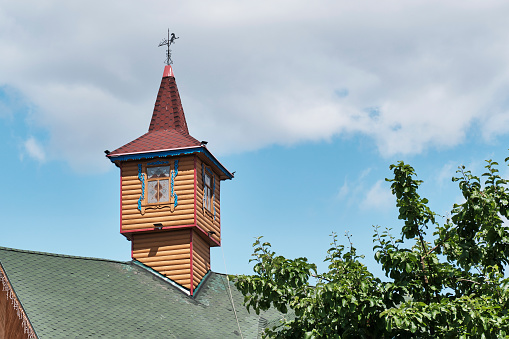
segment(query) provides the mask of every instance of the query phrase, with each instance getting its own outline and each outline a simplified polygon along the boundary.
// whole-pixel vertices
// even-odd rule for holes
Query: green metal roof
[[[243,296],[224,275],[211,272],[202,284],[194,297],[190,297],[171,284],[147,269],[132,262],[124,262],[11,249],[0,247],[0,261],[13,288],[39,338],[87,338],[241,338],[233,308],[234,304],[243,338],[257,338],[267,323],[275,324],[282,315],[276,311],[270,310],[259,315],[248,313],[242,304]],[[228,290],[229,283],[231,288],[233,303]]]

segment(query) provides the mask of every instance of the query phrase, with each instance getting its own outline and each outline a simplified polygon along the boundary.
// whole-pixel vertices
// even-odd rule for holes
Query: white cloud
[[[16,89],[35,106],[33,120],[49,131],[48,153],[66,159],[76,168],[109,168],[102,152],[105,148],[113,149],[146,132],[162,71],[165,50],[156,47],[168,27],[180,37],[173,49],[174,68],[191,132],[196,138],[210,141],[211,149],[218,153],[233,152],[259,148],[273,143],[286,144],[312,140],[328,140],[343,133],[368,135],[376,141],[380,153],[384,155],[419,153],[431,147],[451,147],[464,141],[468,130],[474,125],[486,139],[509,133],[509,114],[506,96],[509,80],[509,2],[493,0],[479,2],[424,0],[408,2],[392,0],[383,2],[367,0],[353,2],[330,0],[311,2],[302,0],[242,2],[227,0],[210,3],[199,1],[174,2],[96,1],[0,1],[0,83]]]
[[[359,201],[361,201],[363,196],[366,189],[366,181],[368,180],[367,175],[371,172],[371,168],[367,168],[360,172],[357,178],[351,179],[345,177],[343,185],[339,188],[335,197],[336,199],[345,203],[349,206],[355,206],[359,205]]]
[[[126,112],[143,111],[143,105],[123,101],[119,98],[92,85],[80,85],[66,86],[55,84],[42,88],[31,88],[31,92],[36,101],[45,106],[44,120],[38,122],[52,131],[50,143],[53,155],[71,159],[71,164],[77,171],[86,171],[92,164],[97,169],[107,169],[112,165],[105,157],[103,151],[109,148],[111,150],[138,137],[147,130],[150,119],[150,113],[146,111],[143,115],[146,121],[145,126],[139,126],[139,122],[133,114],[125,114]]]
[[[440,168],[437,175],[435,176],[437,184],[438,183],[441,187],[445,182],[449,182],[453,179],[452,178],[456,176],[456,171],[458,167],[457,163],[453,161],[449,161]]]
[[[484,127],[483,134],[486,139],[491,139],[497,136],[502,134],[506,134],[509,129],[509,116],[508,112],[504,112],[495,114],[486,119],[484,123]]]
[[[46,156],[43,148],[41,145],[34,137],[29,137],[24,143],[24,147],[26,154],[27,154],[32,158],[40,162],[44,162],[46,160]]]
[[[367,168],[360,172],[357,178],[351,179],[345,178],[343,185],[338,190],[335,198],[351,206],[357,206],[364,210],[368,209],[385,210],[392,209],[394,206],[394,199],[391,192],[389,183],[385,182],[385,180],[379,180],[370,186],[371,177],[369,179],[369,173],[372,172],[372,168]]]
[[[351,190],[349,186],[349,184],[347,180],[345,179],[344,183],[339,189],[337,194],[337,198],[341,200],[347,198]]]
[[[394,205],[394,198],[391,193],[390,186],[389,184],[382,180],[379,180],[370,188],[365,197],[361,205],[365,209],[371,209],[386,210],[392,208]]]

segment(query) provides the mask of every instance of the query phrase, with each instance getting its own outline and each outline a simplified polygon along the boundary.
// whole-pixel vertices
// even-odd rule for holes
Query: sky
[[[487,158],[501,162],[501,174],[509,176],[508,167],[502,162],[509,154],[509,6],[506,1],[365,0],[271,1],[221,0],[217,1],[130,1],[0,0],[0,179],[0,246],[118,260],[130,260],[130,244],[119,232],[119,170],[105,158],[103,151],[115,149],[147,132],[164,65],[165,49],[157,46],[169,29],[179,37],[172,49],[173,67],[191,136],[208,142],[208,148],[231,171],[236,171],[234,180],[221,183],[222,247],[211,249],[213,271],[247,275],[252,271],[249,262],[254,238],[263,235],[277,253],[291,258],[304,256],[324,270],[323,261],[334,231],[346,245],[344,234],[348,232],[372,273],[383,276],[373,259],[373,225],[392,228],[396,236],[401,225],[389,185],[384,179],[390,177],[389,165],[402,160],[414,166],[423,183],[420,193],[429,199],[431,208],[445,218],[462,195],[451,179],[460,164],[480,174]]]

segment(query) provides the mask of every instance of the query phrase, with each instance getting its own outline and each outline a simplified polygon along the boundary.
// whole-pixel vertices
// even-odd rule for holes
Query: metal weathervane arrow
[[[167,46],[166,57],[165,63],[170,66],[173,62],[171,58],[171,52],[170,45],[175,43],[175,40],[180,38],[175,36],[175,33],[171,33],[171,37],[170,35],[169,28],[168,31],[168,35],[167,39],[163,39],[159,44],[158,47],[165,46]]]

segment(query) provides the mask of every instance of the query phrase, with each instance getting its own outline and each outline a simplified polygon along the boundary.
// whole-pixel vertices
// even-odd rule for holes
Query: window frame
[[[212,212],[212,205],[213,201],[212,186],[211,184],[213,179],[211,175],[205,171],[204,176],[204,200],[203,198],[204,204],[204,208],[210,212]]]
[[[203,191],[202,208],[204,212],[204,216],[205,215],[212,217],[214,221],[216,219],[215,194],[216,177],[214,173],[211,168],[202,163],[202,177]],[[210,177],[211,185],[206,185],[206,176]],[[210,193],[207,198],[206,192],[208,187]],[[208,209],[205,203],[206,199],[209,201]]]
[[[141,194],[138,200],[138,209],[143,216],[146,209],[159,209],[167,207],[174,211],[178,204],[178,196],[175,191],[175,179],[178,174],[178,166],[179,160],[175,159],[173,162],[173,167],[171,161],[163,161],[159,160],[157,161],[138,163],[138,179],[141,183],[142,187],[141,190]],[[149,182],[159,181],[162,180],[168,180],[168,200],[149,203],[148,198]],[[159,178],[149,178],[148,174],[149,168],[164,167],[169,167],[169,174],[167,177]]]

